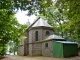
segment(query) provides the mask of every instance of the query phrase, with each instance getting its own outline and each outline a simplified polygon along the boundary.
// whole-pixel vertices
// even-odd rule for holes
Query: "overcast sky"
[[[36,20],[36,16],[34,15],[30,16],[30,17],[26,15],[27,13],[27,11],[20,11],[20,10],[15,14],[17,15],[15,15],[17,19],[20,24],[24,24],[29,20],[31,24],[34,20],[35,18]]]

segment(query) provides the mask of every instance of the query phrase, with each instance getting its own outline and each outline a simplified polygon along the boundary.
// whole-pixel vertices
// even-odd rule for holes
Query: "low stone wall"
[[[18,48],[18,55],[24,55],[24,46],[22,45],[21,44]]]

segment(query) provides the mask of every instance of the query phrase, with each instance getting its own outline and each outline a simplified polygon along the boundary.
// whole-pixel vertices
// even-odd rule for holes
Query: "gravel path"
[[[9,55],[11,56],[7,56],[3,59],[0,60],[80,60],[80,57],[79,56],[68,58],[59,58],[47,57],[38,56],[36,57],[24,56],[12,55],[13,56]]]

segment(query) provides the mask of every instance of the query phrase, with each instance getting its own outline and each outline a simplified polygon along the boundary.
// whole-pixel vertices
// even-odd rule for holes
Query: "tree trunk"
[[[15,52],[14,50],[14,54],[15,56]]]

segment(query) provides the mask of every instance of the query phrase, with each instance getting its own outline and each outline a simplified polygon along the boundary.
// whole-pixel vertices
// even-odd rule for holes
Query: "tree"
[[[8,11],[5,9],[1,9],[0,12],[0,19],[1,17],[0,22],[0,55],[5,55],[6,53],[6,49],[7,51],[6,46],[7,48],[7,44],[9,41],[13,41],[13,42],[15,46],[14,47],[16,48],[17,47],[19,43],[19,38],[21,33],[22,34],[23,33],[25,26],[27,29],[27,27],[25,24],[24,26],[18,23],[16,18],[14,17],[14,13],[12,11]],[[15,51],[17,50],[13,50]]]
[[[70,37],[73,37],[70,39],[73,39],[79,42],[80,36],[80,27],[79,29],[80,23],[79,25],[80,21],[79,18],[80,12],[80,8],[79,10],[80,5],[80,1],[78,0],[77,1],[73,0],[74,1],[70,0],[57,0],[55,5],[56,5],[58,9],[60,12],[61,13],[67,17],[67,22],[62,26],[64,26],[64,30],[63,28],[64,32],[67,32]]]
[[[0,55],[3,55],[7,52],[5,50],[7,49],[5,48],[7,43],[11,38],[10,33],[11,35],[10,31],[11,33],[11,28],[13,24],[11,23],[16,21],[14,19],[12,22],[11,17],[13,15],[13,13],[9,11],[9,12],[4,9],[1,9],[0,12],[0,49],[1,47]],[[12,15],[10,15],[11,13]],[[9,15],[9,13],[10,13],[10,14]],[[12,25],[11,26],[11,24],[12,24]]]
[[[53,26],[54,30],[54,33],[58,35],[61,35],[63,38],[63,32],[62,28],[63,30],[62,24],[66,22],[65,21],[63,17],[64,17],[54,5],[52,5],[45,10],[45,15],[43,14],[39,15],[42,17],[43,16],[45,17],[45,20],[48,20],[48,23]],[[41,16],[41,15],[42,15],[42,16]]]
[[[40,13],[44,13],[46,7],[48,7],[52,4],[52,0],[1,0],[0,3],[1,10],[2,9],[6,9],[10,11],[15,11],[17,9],[24,10],[28,10],[28,15],[31,15],[35,13],[35,14]]]
[[[20,36],[25,36],[24,31],[26,30],[27,26],[25,23],[24,25],[18,24],[20,25],[16,27],[15,32],[13,29],[13,32],[11,40],[8,42],[9,50],[10,53],[14,53],[15,56],[15,52],[16,53],[18,49],[18,45],[19,45],[21,41],[20,38],[19,40]]]
[[[2,55],[6,54],[6,49],[7,51],[6,46],[7,48],[7,43],[10,42],[12,43],[13,40],[13,46],[11,44],[12,48],[14,46],[14,51],[13,49],[15,55],[15,51],[17,51],[17,48],[20,41],[19,39],[20,35],[23,35],[24,31],[27,27],[27,25],[22,25],[18,23],[16,18],[14,17],[14,13],[6,10],[5,9],[1,9],[0,12],[0,19],[1,17],[0,22],[0,55]]]

